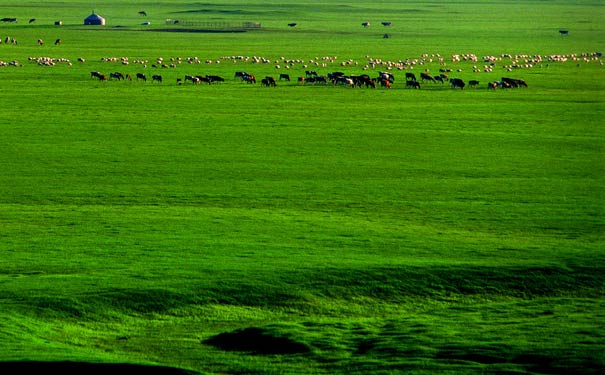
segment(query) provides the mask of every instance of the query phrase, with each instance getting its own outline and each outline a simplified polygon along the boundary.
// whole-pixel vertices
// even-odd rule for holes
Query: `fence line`
[[[193,27],[191,26],[199,27],[207,29],[218,29],[216,30],[225,29],[225,30],[232,29],[261,29],[261,23],[251,22],[243,22],[239,23],[231,22],[213,22],[191,21],[168,19],[166,19],[166,25],[173,25],[184,26]]]

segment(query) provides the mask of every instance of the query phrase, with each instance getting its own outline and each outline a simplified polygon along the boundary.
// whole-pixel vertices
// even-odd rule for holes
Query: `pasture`
[[[42,2],[9,0],[0,5],[0,18],[16,18],[17,22],[0,22],[0,313],[0,371],[17,371],[31,365],[51,369],[51,363],[158,366],[157,373],[172,373],[169,368],[204,374],[424,374],[447,373],[529,374],[599,374],[605,366],[604,144],[603,118],[605,15],[601,1],[352,1],[267,3],[262,1],[150,2],[133,4],[115,0],[96,1],[94,11],[108,20],[106,26],[82,26],[92,7],[80,1]],[[395,77],[390,89],[298,82],[310,70],[376,77],[385,70]],[[464,81],[479,80],[479,86],[453,90],[448,83],[420,82],[420,90],[406,87],[405,73],[441,72]],[[234,75],[239,71],[276,78],[276,88],[246,83]],[[504,78],[524,79],[528,87],[488,89],[487,84]],[[193,84],[184,76],[223,76],[224,82]],[[256,30],[240,30],[247,21],[263,25]],[[115,72],[133,76],[133,80],[109,79]],[[112,372],[134,373],[131,367],[115,367]],[[288,74],[292,81],[278,80],[279,74]]]

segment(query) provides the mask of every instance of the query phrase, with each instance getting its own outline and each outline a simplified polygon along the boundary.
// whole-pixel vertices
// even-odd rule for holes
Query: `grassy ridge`
[[[363,90],[280,82],[274,90],[231,81],[235,70],[250,70],[260,77],[279,74],[274,65],[281,58],[339,57],[336,61],[316,70],[361,73],[367,55],[387,59],[420,58],[423,53],[579,53],[599,50],[600,3],[524,2],[513,11],[507,1],[486,4],[410,3],[369,4],[361,1],[304,6],[247,3],[131,5],[108,2],[97,11],[125,29],[93,30],[81,28],[80,3],[51,4],[35,24],[0,25],[19,40],[18,46],[0,45],[1,60],[20,60],[22,67],[0,67],[0,94],[4,99],[0,161],[0,329],[2,360],[61,360],[156,363],[211,373],[433,373],[437,372],[598,373],[603,366],[603,132],[598,126],[602,113],[603,68],[598,61],[554,63],[506,72],[499,62],[492,73],[472,73],[473,62],[447,63],[464,80],[480,78],[481,88],[456,92],[440,85],[424,84],[421,90],[405,90],[399,70],[392,89]],[[219,19],[263,22],[262,31],[233,34],[140,32],[138,10],[147,9],[154,29],[166,18]],[[101,82],[90,79],[91,70],[161,73],[165,83]],[[228,82],[210,86],[175,85],[176,78],[198,73],[223,75]],[[484,84],[507,74],[526,79],[528,89],[488,91]],[[213,64],[182,64],[171,70],[150,67],[158,56],[209,59]],[[39,66],[27,60],[30,56],[68,57],[74,65]],[[268,57],[271,64],[235,63],[220,57],[240,54]],[[1,13],[26,19],[39,9],[27,6],[11,8],[9,1]],[[101,62],[102,56],[149,60],[148,66]],[[42,23],[60,16],[68,27],[58,29]],[[556,32],[574,17],[569,39]],[[378,20],[393,20],[388,41]],[[288,71],[293,77],[305,74],[300,64]],[[414,71],[443,68],[435,61]],[[293,20],[301,23],[295,30],[284,25]],[[366,19],[374,24],[367,30],[359,25]],[[51,46],[56,36],[64,40],[61,46]],[[497,21],[485,22],[493,14],[503,15]],[[41,48],[34,42],[42,36],[46,42]],[[342,66],[348,59],[361,63]]]

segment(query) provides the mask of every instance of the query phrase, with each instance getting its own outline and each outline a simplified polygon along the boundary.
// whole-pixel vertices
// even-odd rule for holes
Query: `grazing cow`
[[[243,81],[249,84],[256,84],[256,80],[254,75],[252,74],[247,74],[244,76],[242,76],[242,81]]]
[[[408,80],[410,81],[406,81],[406,87],[410,88],[419,89],[420,89],[420,83],[418,81],[414,80]]]
[[[256,81],[255,76],[246,72],[235,72],[234,80],[235,79],[240,78],[242,82],[250,83],[254,83],[255,85]]]
[[[56,46],[61,44],[61,39],[56,39],[54,45]]]
[[[35,18],[31,18],[29,21],[30,24],[36,21],[36,19]]]
[[[38,39],[38,41],[37,42],[39,46],[42,46],[44,43],[42,39]]]
[[[451,88],[456,89],[456,88],[460,88],[462,91],[465,86],[465,84],[463,80],[458,78],[452,78],[450,81]]]
[[[109,78],[111,79],[124,80],[125,78],[123,74],[119,72],[113,72],[115,73],[110,73],[110,74]]]
[[[498,86],[498,82],[496,81],[492,82],[488,82],[487,87],[488,89],[492,90],[496,90]]]
[[[420,77],[421,77],[421,81],[428,81],[426,80],[436,83],[436,81],[434,77],[429,74],[425,72],[421,72]]]
[[[203,82],[208,84],[208,85],[212,84],[212,80],[206,76],[196,75],[195,77],[197,80],[198,81],[194,83],[199,83]]]
[[[503,81],[497,81],[497,86],[503,89],[509,89],[513,87],[507,82]]]
[[[221,77],[216,75],[206,75],[206,77],[209,81],[210,79],[210,83],[215,82],[224,82],[224,78]]]
[[[405,77],[407,82],[409,80],[413,81],[417,81],[415,74],[410,72],[406,72]]]
[[[298,26],[297,25],[297,23],[289,23],[288,26],[293,28],[294,27]]]
[[[177,85],[180,85],[178,86],[182,85],[183,82],[181,78],[177,78],[176,81]]]
[[[297,79],[297,80],[300,84],[304,84],[305,82],[305,77],[299,76]]]
[[[394,75],[389,72],[379,72],[378,80],[382,80],[384,79],[390,81],[392,84],[395,80],[395,79]]]
[[[192,83],[196,83],[194,79],[196,77],[189,75],[185,75],[184,79],[184,83],[188,82],[186,81],[191,81]],[[197,80],[197,83],[199,83],[199,80]]]
[[[318,76],[314,77],[314,83],[320,83],[327,84],[328,81],[326,77],[326,76],[321,75],[323,76]]]
[[[91,79],[92,79],[96,78],[99,79],[101,75],[100,72],[96,71],[93,71],[89,74],[91,75]]]
[[[392,84],[390,80],[386,79],[381,79],[380,82],[381,87],[386,87],[384,88],[390,89]]]
[[[279,78],[280,82],[282,79],[288,81],[290,81],[290,76],[287,74],[280,74]]]
[[[366,28],[370,26],[370,22],[364,22],[361,24],[363,27],[367,27]]]
[[[268,87],[273,86],[271,87],[276,87],[276,83],[274,79],[271,78],[273,77],[266,77],[261,80],[261,85],[264,86]]]
[[[559,30],[560,35],[568,35],[569,33],[569,31],[567,30]]]
[[[162,76],[160,75],[153,75],[152,78],[152,83],[156,81],[159,83],[162,83]]]
[[[329,72],[327,76],[328,80],[333,81],[339,78],[340,77],[344,76],[344,73],[342,72],[331,72],[330,74]]]
[[[475,87],[479,85],[479,81],[477,80],[469,80],[469,87]]]
[[[147,80],[147,79],[145,75],[146,74],[141,73],[137,73],[136,76],[137,81],[139,80],[143,80],[145,83]]]
[[[142,16],[147,16],[147,15],[146,11],[139,11],[138,14]]]
[[[438,75],[432,78],[436,79],[435,80],[436,83],[438,81],[441,82],[443,85],[444,81],[444,77],[443,79],[442,75]]]
[[[505,82],[514,88],[521,87],[519,86],[527,87],[527,85],[525,81],[521,79],[505,78],[504,76],[501,80],[504,82]]]
[[[391,22],[381,22],[382,25],[386,27],[391,26]]]
[[[314,77],[312,76],[316,76],[319,75],[315,72],[317,71],[310,71],[306,70],[305,73],[307,78]]]

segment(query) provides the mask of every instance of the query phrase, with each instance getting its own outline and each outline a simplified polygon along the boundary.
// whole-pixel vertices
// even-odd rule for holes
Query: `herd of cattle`
[[[486,56],[480,57],[473,54],[454,54],[449,59],[437,54],[424,54],[420,57],[394,61],[365,56],[365,61],[343,60],[335,56],[327,56],[308,59],[291,59],[283,57],[272,59],[256,56],[225,56],[215,59],[200,60],[196,57],[164,59],[160,57],[153,61],[120,57],[101,58],[101,62],[130,67],[131,72],[134,65],[141,67],[139,72],[130,74],[117,71],[106,73],[91,71],[90,78],[102,81],[136,81],[156,83],[175,82],[175,74],[167,71],[189,65],[201,64],[212,65],[225,64],[253,66],[266,65],[270,67],[254,68],[266,72],[272,67],[276,75],[265,75],[261,78],[252,73],[244,71],[236,71],[232,82],[238,80],[243,83],[256,84],[258,79],[259,86],[276,87],[282,81],[295,81],[300,85],[357,87],[390,89],[395,86],[412,89],[433,88],[448,86],[457,89],[485,87],[490,90],[528,87],[524,79],[508,78],[511,72],[521,72],[536,68],[549,68],[550,64],[556,64],[572,62],[578,67],[582,64],[596,62],[603,66],[602,54],[598,52],[587,53],[563,55],[517,55],[503,54],[499,56]],[[179,76],[176,80],[176,85],[188,85],[213,84],[225,82],[225,78],[215,75],[192,74]],[[497,80],[491,78],[480,83],[478,79],[472,79],[465,81],[459,77],[464,75],[463,70],[471,69],[473,75],[488,73],[482,77],[490,77],[496,67],[501,67],[505,76]],[[67,58],[30,57],[29,62],[44,66],[55,66],[61,64],[72,66],[72,62]],[[0,66],[24,66],[17,61],[0,62]],[[438,64],[439,68],[438,74],[431,74],[429,68]],[[339,70],[358,70],[360,74],[346,74]],[[323,74],[307,69],[315,69],[331,72]],[[81,64],[88,62],[83,58],[78,58],[76,63]],[[302,72],[291,78],[289,73],[296,71]],[[401,78],[395,84],[395,74],[401,74]]]
[[[369,74],[347,75],[343,72],[332,72],[322,75],[313,70],[306,70],[304,76],[297,77],[297,82],[302,85],[310,84],[315,85],[326,85],[364,88],[374,88],[381,87],[390,89],[395,82],[395,76],[390,72],[379,72],[377,77],[372,78]],[[464,89],[467,85],[465,81],[459,78],[449,78],[447,69],[442,69],[440,74],[433,76],[426,72],[421,72],[419,81],[413,72],[405,72],[405,88],[421,89],[421,84],[428,82],[443,84],[447,81],[452,89]],[[209,85],[226,81],[223,77],[215,75],[186,75],[182,78],[176,78],[176,85],[182,85],[186,84],[197,85],[204,83]],[[499,88],[506,89],[522,87],[528,87],[527,83],[522,79],[502,77],[500,81],[492,81],[487,83],[487,88],[494,90]],[[107,74],[103,74],[97,71],[92,71],[89,77],[102,81],[118,80],[116,81],[132,81],[133,77],[129,74],[124,74],[120,72],[114,72]],[[266,87],[277,87],[277,81],[291,81],[290,75],[282,73],[277,80],[272,76],[266,76],[260,80],[260,85]],[[257,79],[254,74],[243,71],[236,71],[233,79],[250,84],[257,84]],[[147,74],[142,73],[135,73],[135,81],[148,82]],[[159,74],[152,74],[151,82],[163,83],[163,77]],[[476,80],[469,80],[468,87],[478,87],[480,82]]]

